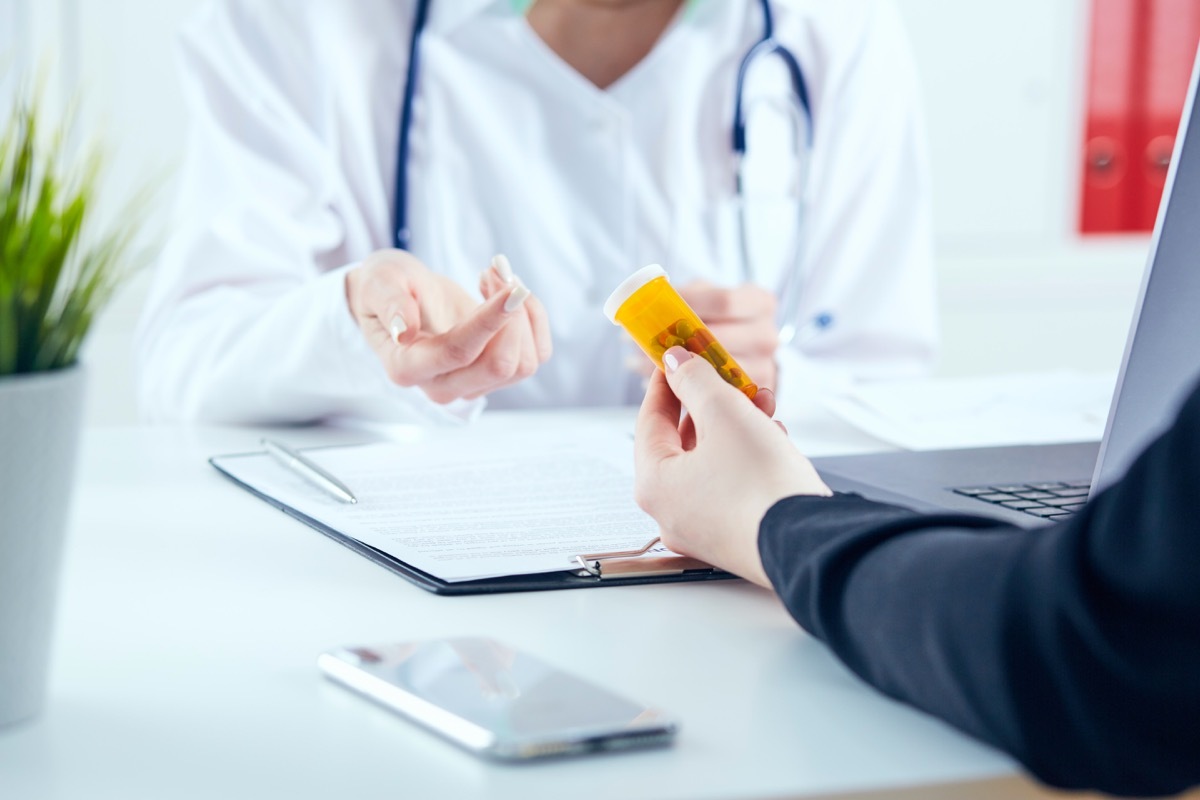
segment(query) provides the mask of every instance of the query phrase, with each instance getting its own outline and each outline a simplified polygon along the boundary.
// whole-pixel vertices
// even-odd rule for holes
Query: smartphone
[[[317,665],[325,676],[477,754],[497,759],[514,760],[670,745],[679,726],[658,710],[650,709],[588,681],[555,668],[534,657],[489,638],[468,637],[337,649],[321,654]]]

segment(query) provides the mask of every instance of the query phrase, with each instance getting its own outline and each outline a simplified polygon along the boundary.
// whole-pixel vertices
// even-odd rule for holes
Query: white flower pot
[[[44,703],[54,618],[69,502],[73,485],[81,423],[84,377],[82,367],[77,366],[57,371],[0,377],[0,727],[37,716]]]

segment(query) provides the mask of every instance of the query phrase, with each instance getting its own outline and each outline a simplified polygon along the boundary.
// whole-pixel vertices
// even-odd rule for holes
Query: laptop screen
[[[1149,262],[1142,286],[1093,482],[1093,494],[1121,477],[1144,448],[1169,426],[1200,376],[1200,103],[1196,102],[1200,60],[1192,80],[1150,253]]]

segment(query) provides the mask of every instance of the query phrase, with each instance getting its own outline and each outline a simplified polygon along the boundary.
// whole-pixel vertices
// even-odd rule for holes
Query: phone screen
[[[674,725],[658,713],[595,684],[562,671],[493,639],[458,638],[339,650],[322,657],[321,667],[329,676],[475,750],[503,757],[525,757],[663,743],[674,731]]]

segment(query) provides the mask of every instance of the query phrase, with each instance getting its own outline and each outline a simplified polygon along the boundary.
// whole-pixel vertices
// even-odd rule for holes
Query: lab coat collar
[[[511,0],[431,0],[427,30],[444,35],[465,23],[470,19],[488,11],[501,14],[517,14]]]
[[[443,35],[455,29],[469,20],[486,12],[498,15],[515,15],[523,13],[529,2],[521,0],[431,0],[427,29]],[[680,19],[685,22],[706,20],[713,14],[720,10],[729,11],[725,7],[727,3],[714,0],[688,0]]]

